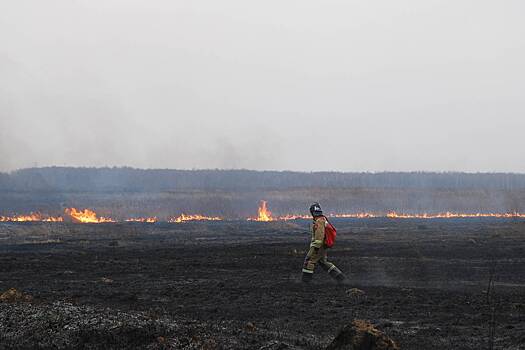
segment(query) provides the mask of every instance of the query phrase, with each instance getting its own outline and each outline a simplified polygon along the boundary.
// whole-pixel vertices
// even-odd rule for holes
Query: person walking
[[[310,212],[313,218],[312,231],[312,236],[309,250],[304,261],[302,272],[302,281],[307,283],[312,280],[315,268],[318,263],[327,273],[339,283],[343,283],[346,279],[345,275],[331,262],[327,260],[327,250],[331,248],[335,242],[336,231],[333,226],[323,214],[320,204],[316,202],[310,206]]]

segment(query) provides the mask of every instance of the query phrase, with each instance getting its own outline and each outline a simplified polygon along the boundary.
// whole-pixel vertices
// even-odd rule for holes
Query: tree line
[[[126,167],[83,168],[79,167],[47,167],[22,169],[9,173],[0,173],[0,191],[100,192],[150,192],[177,191],[189,189],[240,191],[290,189],[299,188],[409,188],[432,189],[483,189],[514,190],[525,189],[525,174],[505,173],[417,172],[382,172],[376,173],[268,171],[236,170],[183,170],[161,169],[138,169]]]

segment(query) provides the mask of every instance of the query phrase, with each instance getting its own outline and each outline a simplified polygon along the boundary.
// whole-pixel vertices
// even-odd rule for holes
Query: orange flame
[[[96,213],[89,209],[79,210],[75,208],[66,208],[65,213],[71,217],[74,222],[81,223],[98,223],[117,222],[111,218],[103,217],[98,217]]]
[[[525,218],[525,214],[516,212],[506,213],[462,213],[446,212],[434,214],[425,213],[415,214],[409,214],[399,213],[392,211],[385,214],[370,213],[368,212],[352,213],[330,214],[326,217],[333,218],[353,218],[360,219],[385,217],[395,219],[424,219],[447,218]],[[289,215],[280,216],[270,220],[282,220],[286,221],[290,220],[307,219],[312,217],[308,215],[303,215],[287,214]],[[247,219],[250,220],[256,220],[258,219]],[[265,221],[263,220],[257,220],[260,221]]]
[[[41,220],[44,222],[63,222],[63,218],[59,216],[57,217],[47,217]]]
[[[288,215],[280,216],[275,220],[281,220],[286,221],[293,220],[305,219],[309,219],[313,218],[309,215],[308,215],[289,214],[286,214]]]
[[[373,218],[378,217],[378,215],[366,212],[363,212],[359,213],[353,213],[335,214],[329,215],[329,217],[336,218]]]
[[[335,218],[353,218],[360,219],[385,217],[395,219],[408,219],[412,218],[421,219],[446,218],[525,218],[525,214],[517,212],[501,213],[463,213],[445,212],[434,214],[423,213],[419,214],[410,214],[398,213],[394,211],[391,211],[386,214],[366,212],[332,214],[330,214],[326,217]],[[266,201],[262,200],[260,203],[258,210],[258,217],[254,218],[248,218],[249,221],[260,221],[264,222],[271,221],[283,221],[305,219],[312,218],[308,215],[290,214],[276,217],[272,217],[272,213],[268,210]]]
[[[379,217],[378,215],[366,212],[362,212],[360,213],[353,213],[335,214],[331,214],[327,215],[327,217],[334,218],[372,218]],[[277,217],[275,220],[280,220],[287,221],[291,220],[310,219],[313,217],[309,215],[287,214],[287,215]]]
[[[190,221],[219,221],[224,220],[220,217],[216,217],[218,216],[213,217],[200,215],[199,214],[191,215],[187,215],[183,213],[180,216],[171,218],[167,221],[173,223],[180,223]]]
[[[39,213],[32,213],[28,215],[5,216],[0,216],[0,222],[36,222],[40,221],[47,222],[62,222],[63,218],[61,217],[45,216]]]
[[[260,204],[258,210],[258,217],[256,218],[250,218],[247,220],[254,221],[265,222],[274,221],[271,211],[268,210],[267,206],[267,202],[261,199]]]
[[[127,222],[134,222],[149,223],[153,223],[157,222],[157,217],[148,217],[144,218],[140,217],[138,218],[129,218],[124,220]]]
[[[246,220],[253,221],[259,221],[263,222],[274,221],[285,221],[305,219],[312,219],[311,215],[295,214],[288,214],[276,217],[273,217],[271,212],[268,210],[266,201],[262,200],[260,203],[258,210],[258,218],[249,218]],[[326,215],[334,218],[370,218],[378,216],[371,213],[361,212],[363,213],[347,214],[338,214]]]
[[[392,211],[387,214],[387,217],[397,219],[399,218],[404,219],[409,219],[413,218],[422,219],[447,218],[525,218],[525,214],[520,213],[516,212],[508,213],[462,213],[446,212],[434,214],[423,213],[421,214],[407,214],[399,213]]]
[[[502,213],[460,213],[456,212],[426,213],[408,214],[391,211],[386,214],[365,212],[330,214],[326,216],[333,218],[353,218],[357,219],[374,218],[407,219],[466,218],[525,218],[525,213],[514,212]],[[81,210],[74,208],[66,208],[65,213],[76,223],[110,223],[118,221],[108,217],[98,217],[95,211],[88,209]],[[261,200],[258,210],[258,216],[254,218],[249,218],[246,220],[263,222],[276,221],[282,221],[306,219],[310,219],[311,215],[289,214],[274,217],[268,209],[268,202]],[[37,212],[24,215],[4,216],[0,216],[0,222],[62,222],[65,220],[60,216],[48,216]],[[181,216],[170,218],[167,222],[178,223],[193,221],[219,221],[224,219],[217,216],[206,216],[198,214],[187,215],[182,213]],[[122,220],[125,222],[133,222],[154,223],[158,221],[158,217],[145,217],[129,218]]]

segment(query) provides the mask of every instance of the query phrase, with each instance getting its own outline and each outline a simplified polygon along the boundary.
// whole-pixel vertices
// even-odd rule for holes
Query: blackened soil
[[[339,231],[337,246],[330,251],[329,259],[348,275],[348,284],[340,287],[321,270],[317,270],[310,286],[300,283],[300,271],[308,243],[307,222],[283,223],[258,223],[232,222],[181,224],[111,224],[89,225],[57,224],[0,224],[0,291],[14,287],[35,297],[34,303],[16,305],[0,304],[0,334],[3,347],[31,348],[35,344],[45,347],[117,348],[121,347],[214,348],[291,348],[320,349],[327,345],[341,327],[356,318],[369,320],[397,342],[402,349],[488,349],[493,341],[495,349],[525,349],[525,225],[524,221],[475,219],[455,220],[401,220],[369,219],[365,220],[333,220]],[[96,336],[84,341],[77,333],[71,333],[72,324],[81,329],[82,317],[110,319],[117,323],[98,323]],[[62,338],[62,343],[42,342],[42,336]],[[34,314],[41,315],[36,321],[24,322]],[[56,319],[54,324],[46,319],[51,312]],[[121,329],[116,336],[111,329]],[[76,313],[77,320],[67,318]]]

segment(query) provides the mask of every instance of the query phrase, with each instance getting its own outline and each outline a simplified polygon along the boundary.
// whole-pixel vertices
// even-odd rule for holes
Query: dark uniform
[[[345,280],[344,274],[332,263],[327,260],[327,249],[324,243],[325,235],[325,228],[327,224],[327,219],[323,216],[318,203],[314,203],[311,208],[311,210],[313,216],[312,237],[309,250],[304,261],[302,272],[302,280],[305,282],[309,282],[312,278],[316,265],[318,264],[332,277],[340,283]]]

